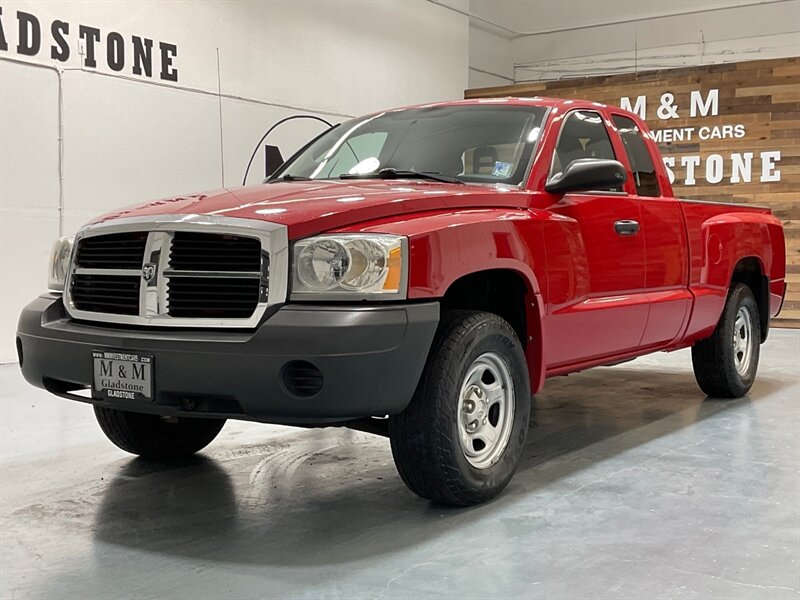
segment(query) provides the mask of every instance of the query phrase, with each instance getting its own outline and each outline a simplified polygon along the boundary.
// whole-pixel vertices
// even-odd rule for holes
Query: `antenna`
[[[223,189],[225,185],[224,154],[223,120],[223,113],[221,89],[220,51],[217,46],[216,51],[217,64],[218,86],[219,120],[220,148],[221,170],[221,182]]]
[[[326,124],[329,128],[334,126],[331,123],[324,119],[315,115],[302,114],[304,115],[295,115],[284,118],[272,125],[263,135],[256,145],[249,159],[242,182],[243,187],[246,183],[247,177],[253,161],[263,142],[272,131],[282,124],[291,120],[302,119],[309,119],[318,121]]]

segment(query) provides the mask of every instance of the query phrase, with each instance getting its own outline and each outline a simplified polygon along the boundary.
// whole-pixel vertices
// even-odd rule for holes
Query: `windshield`
[[[538,139],[546,109],[541,107],[482,105],[460,105],[409,109],[387,112],[346,122],[325,133],[287,162],[274,176],[279,179],[309,179],[370,178],[393,171],[408,177],[435,175],[453,178],[462,182],[520,184],[526,174],[534,146]]]

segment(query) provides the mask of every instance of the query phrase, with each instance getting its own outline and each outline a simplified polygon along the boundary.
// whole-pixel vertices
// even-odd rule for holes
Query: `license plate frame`
[[[93,377],[92,382],[92,398],[110,401],[120,400],[154,402],[154,380],[155,374],[154,355],[135,351],[109,350],[92,350]]]

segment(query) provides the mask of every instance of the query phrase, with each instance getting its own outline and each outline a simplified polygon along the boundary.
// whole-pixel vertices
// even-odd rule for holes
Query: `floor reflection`
[[[529,438],[521,467],[507,492],[492,504],[468,509],[445,509],[420,500],[405,489],[394,468],[387,439],[341,429],[297,430],[272,443],[214,450],[182,464],[156,465],[137,458],[126,464],[106,489],[94,521],[94,541],[181,556],[247,564],[308,565],[344,562],[418,545],[433,537],[467,527],[477,515],[490,514],[500,506],[511,503],[592,462],[598,462],[730,408],[752,402],[747,398],[731,402],[704,400],[689,372],[657,373],[620,368],[598,369],[548,382],[546,390],[534,399]],[[581,453],[580,460],[565,460],[570,454],[595,445],[593,453]],[[779,384],[761,379],[754,391],[765,390]],[[97,560],[103,562],[101,545],[96,545]]]

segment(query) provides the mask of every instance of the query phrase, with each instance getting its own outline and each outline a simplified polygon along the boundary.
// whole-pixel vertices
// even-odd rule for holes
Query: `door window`
[[[595,112],[577,110],[568,115],[562,127],[553,158],[551,176],[563,171],[574,160],[590,158],[611,159],[616,159],[609,136],[600,114]]]
[[[660,196],[660,190],[653,161],[641,131],[633,120],[621,115],[613,115],[613,121],[618,130],[626,151],[634,177],[638,196],[656,197]]]

